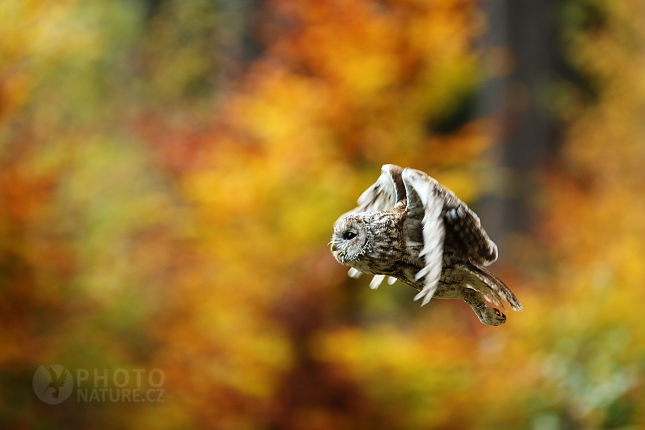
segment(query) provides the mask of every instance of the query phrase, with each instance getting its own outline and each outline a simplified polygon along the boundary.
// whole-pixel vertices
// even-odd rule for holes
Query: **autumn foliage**
[[[351,280],[326,249],[334,219],[352,207],[358,195],[378,177],[381,164],[392,163],[426,170],[475,208],[480,197],[495,190],[481,178],[498,168],[488,155],[499,143],[490,130],[499,117],[476,115],[476,95],[488,78],[477,41],[487,30],[487,19],[475,0],[268,0],[254,3],[168,0],[151,2],[3,0],[0,4],[0,424],[2,428],[308,429],[495,429],[634,428],[645,423],[645,395],[642,382],[645,336],[641,307],[645,297],[645,225],[644,174],[645,33],[640,2],[568,0],[557,8],[561,53],[576,78],[553,78],[548,96],[552,119],[562,133],[557,151],[539,177],[540,189],[528,198],[541,220],[528,232],[508,232],[520,255],[501,258],[494,268],[523,301],[523,313],[508,312],[506,325],[483,327],[465,303],[435,300],[422,309],[412,300],[414,290],[399,283],[371,291],[365,278]],[[162,369],[164,403],[80,401],[75,394],[58,406],[41,403],[31,387],[35,369],[53,362],[75,370]]]

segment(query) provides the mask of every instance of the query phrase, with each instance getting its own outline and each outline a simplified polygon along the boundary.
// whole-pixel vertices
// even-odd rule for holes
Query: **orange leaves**
[[[335,217],[351,208],[359,194],[376,179],[381,163],[420,167],[445,182],[467,200],[475,199],[483,190],[474,172],[485,167],[480,155],[491,145],[484,122],[450,116],[467,106],[479,81],[473,43],[482,23],[474,1],[370,0],[274,1],[256,3],[263,9],[242,23],[236,13],[219,14],[218,7],[233,6],[200,0],[155,2],[147,12],[128,2],[0,2],[1,147],[4,151],[0,182],[5,215],[0,218],[3,273],[0,284],[4,311],[0,334],[8,349],[0,361],[20,364],[25,374],[42,359],[78,368],[162,368],[167,378],[168,402],[152,412],[146,405],[72,404],[79,428],[109,421],[117,427],[137,426],[215,428],[477,428],[480,413],[497,400],[504,376],[497,366],[519,376],[525,369],[502,357],[509,350],[520,363],[530,354],[532,344],[521,334],[489,336],[478,345],[477,338],[484,331],[468,310],[444,305],[425,321],[410,301],[414,292],[399,284],[360,297],[367,282],[348,279],[325,248]],[[243,41],[221,40],[246,30],[245,37],[260,35],[263,54],[231,69],[244,70],[233,83],[225,80],[227,62],[252,52]],[[26,416],[42,416],[42,426],[70,425],[59,411],[44,411],[24,400]],[[0,396],[8,399],[18,384],[8,384]],[[24,157],[12,157],[12,150],[25,147]]]
[[[351,98],[363,98],[396,82],[398,65],[394,55],[398,34],[394,26],[396,22],[386,13],[366,2],[356,1],[352,2],[323,2],[312,8],[303,8],[296,14],[295,19],[301,20],[301,30],[296,37],[283,41],[292,59],[303,62],[306,67],[341,89],[350,92],[345,95]]]
[[[320,123],[325,109],[331,101],[327,89],[318,82],[289,72],[283,68],[270,63],[260,62],[251,69],[248,83],[243,93],[234,95],[227,105],[226,117],[230,125],[240,129],[243,135],[247,135],[262,148],[264,152],[283,160],[304,153],[317,150],[325,145],[325,136],[321,134]]]
[[[255,398],[281,412],[275,419],[297,429],[303,415],[322,422],[352,422],[356,419],[318,403],[308,404],[279,394],[301,392],[292,378],[315,381],[323,375],[339,381],[335,386],[357,387],[394,422],[408,428],[445,425],[458,419],[458,406],[469,402],[474,372],[468,361],[471,350],[458,336],[438,334],[429,337],[416,328],[409,335],[386,323],[380,331],[361,330],[351,323],[356,305],[341,307],[354,294],[324,249],[336,216],[350,208],[360,192],[371,184],[381,163],[394,162],[420,167],[442,164],[459,167],[446,175],[461,192],[473,198],[478,192],[465,158],[473,158],[490,145],[480,124],[474,123],[439,138],[427,130],[428,116],[454,104],[455,92],[468,91],[475,85],[469,5],[446,7],[438,5],[380,6],[364,1],[330,2],[269,2],[267,22],[259,25],[268,44],[265,56],[252,64],[244,78],[222,104],[219,130],[212,133],[211,146],[203,154],[198,166],[187,168],[181,179],[182,194],[194,205],[199,221],[197,239],[212,268],[211,288],[191,291],[184,301],[191,311],[188,324],[168,341],[168,349],[189,342],[191,357],[209,368],[207,379],[214,387],[212,399],[231,389],[246,406]],[[320,383],[309,390],[320,390],[315,399],[347,395]],[[203,392],[196,380],[184,390]],[[167,365],[181,367],[181,357],[176,355]],[[307,262],[312,259],[323,259],[328,263],[316,265]],[[226,415],[234,421],[239,411]]]
[[[23,106],[28,97],[29,91],[29,81],[25,76],[13,71],[6,71],[0,79],[0,121],[4,121],[5,117],[13,113],[21,107]]]
[[[270,20],[263,33],[269,42],[268,57],[279,64],[284,85],[291,86],[306,77],[319,104],[316,108],[323,127],[322,138],[338,142],[334,149],[343,151],[353,158],[367,158],[379,165],[398,156],[409,156],[418,151],[426,131],[423,126],[429,122],[438,123],[451,114],[464,94],[470,92],[476,83],[474,58],[470,50],[473,29],[477,20],[472,5],[415,4],[379,5],[364,1],[329,1],[314,4],[304,3],[276,2],[275,17]],[[252,79],[263,80],[274,75],[272,63],[262,62],[262,74],[252,73]],[[302,99],[285,96],[278,105],[289,103],[302,109],[298,102]],[[273,122],[290,122],[273,116]]]

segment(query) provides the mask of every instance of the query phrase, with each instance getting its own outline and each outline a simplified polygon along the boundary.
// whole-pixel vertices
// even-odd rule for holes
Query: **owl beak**
[[[338,249],[335,243],[331,243],[331,247],[330,248],[332,252],[338,251],[336,250]]]

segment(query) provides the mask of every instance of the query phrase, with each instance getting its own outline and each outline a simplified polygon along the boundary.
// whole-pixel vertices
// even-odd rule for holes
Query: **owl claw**
[[[500,325],[505,323],[506,319],[506,316],[496,308],[488,308],[485,310],[492,310],[494,314],[495,315],[491,315],[490,311],[487,316],[487,321],[482,320],[484,323],[489,325],[496,326]]]
[[[507,317],[497,309],[487,306],[480,294],[474,290],[470,289],[464,289],[462,292],[462,299],[468,303],[476,314],[479,320],[484,324],[494,326],[498,326],[505,323]]]
[[[497,309],[486,306],[482,309],[477,309],[476,312],[479,319],[482,323],[487,325],[494,326],[498,326],[505,323],[507,317]]]

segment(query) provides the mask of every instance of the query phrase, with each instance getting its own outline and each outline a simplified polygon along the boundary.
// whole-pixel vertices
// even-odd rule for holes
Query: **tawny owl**
[[[449,190],[421,171],[385,164],[377,181],[360,196],[357,208],[343,215],[336,221],[330,246],[333,254],[339,263],[350,267],[349,275],[356,278],[362,273],[375,275],[370,284],[371,288],[376,289],[387,275],[390,285],[397,279],[419,290],[414,300],[422,299],[423,306],[433,297],[448,299],[462,299],[470,305],[482,323],[495,326],[503,324],[507,317],[497,309],[487,306],[485,300],[503,308],[502,299],[509,303],[513,310],[519,311],[523,307],[510,289],[498,278],[485,268],[496,260],[498,255],[497,247],[482,227],[478,216]]]

